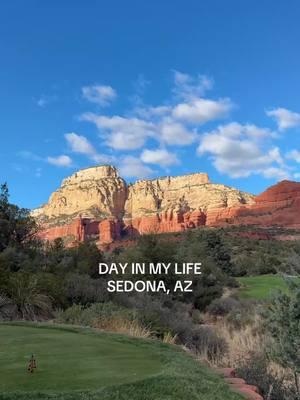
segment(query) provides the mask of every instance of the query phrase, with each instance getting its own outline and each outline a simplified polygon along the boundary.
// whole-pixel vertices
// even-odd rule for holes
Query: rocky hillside
[[[223,226],[226,225],[255,225],[265,227],[276,226],[300,229],[300,183],[291,181],[284,180],[275,185],[272,186],[255,198],[254,204],[241,207],[232,207],[225,209],[216,210],[214,217],[214,224]]]
[[[165,177],[152,180],[142,180],[130,185],[126,184],[125,180],[118,176],[117,170],[112,166],[98,166],[81,170],[64,180],[60,188],[51,195],[47,204],[31,212],[41,224],[41,237],[48,239],[53,239],[58,236],[67,237],[71,240],[83,240],[88,236],[98,236],[101,242],[109,242],[123,234],[130,235],[151,232],[162,232],[179,231],[207,224],[212,224],[220,211],[242,206],[254,204],[254,196],[224,185],[210,183],[207,173],[198,173],[175,177]]]

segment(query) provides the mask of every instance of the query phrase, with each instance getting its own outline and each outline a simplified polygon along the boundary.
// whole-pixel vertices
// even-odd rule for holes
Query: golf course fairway
[[[14,325],[0,324],[0,399],[57,399],[64,400],[91,399],[95,400],[140,399],[172,399],[233,400],[242,399],[236,394],[232,393],[222,380],[208,369],[200,364],[179,348],[150,340],[142,340],[120,335],[96,332],[89,329],[51,325],[19,323]],[[37,368],[32,374],[26,370],[32,353],[37,360]]]

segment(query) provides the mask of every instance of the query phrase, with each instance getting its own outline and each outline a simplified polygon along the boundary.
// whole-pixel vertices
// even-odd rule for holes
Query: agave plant
[[[0,305],[0,310],[3,303],[3,307],[13,306],[15,309],[16,318],[35,320],[50,315],[51,313],[52,306],[50,297],[44,294],[39,290],[37,278],[26,274],[16,273],[11,277],[7,296],[1,296]]]

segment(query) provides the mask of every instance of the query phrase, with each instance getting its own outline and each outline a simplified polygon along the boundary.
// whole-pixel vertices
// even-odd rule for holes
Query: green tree
[[[37,226],[35,220],[30,215],[29,210],[17,206],[9,202],[9,195],[7,183],[5,183],[0,186],[0,253],[9,246],[19,246],[31,240],[33,240],[37,231]]]
[[[206,239],[205,237],[207,248],[208,254],[213,258],[222,271],[226,273],[231,274],[233,269],[233,265],[232,265],[230,252],[226,245],[224,241],[221,233],[215,230],[209,230],[206,234]]]
[[[288,281],[289,289],[288,293],[279,292],[270,302],[264,315],[266,324],[265,325],[273,340],[272,346],[269,351],[272,358],[285,368],[290,369],[293,373],[297,395],[297,399],[300,399],[300,385],[299,381],[300,365],[300,282]]]

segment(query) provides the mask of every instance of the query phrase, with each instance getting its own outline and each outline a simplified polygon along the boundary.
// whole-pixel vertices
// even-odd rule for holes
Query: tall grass
[[[267,342],[267,338],[260,328],[260,319],[256,315],[251,324],[245,325],[239,328],[234,328],[224,319],[218,320],[215,325],[215,332],[227,342],[228,350],[218,362],[219,366],[224,366],[237,367],[241,361],[249,358],[259,349],[264,349]]]
[[[104,330],[110,332],[125,334],[130,336],[143,338],[147,338],[151,336],[151,331],[145,327],[140,324],[138,320],[134,319],[131,320],[126,318],[123,316],[112,316],[104,318],[97,318],[90,323],[93,328]]]
[[[136,316],[135,312],[120,306],[118,306],[112,303],[96,303],[87,308],[80,305],[74,305],[64,311],[56,311],[55,316],[55,322],[60,323],[64,323],[92,327],[100,330],[104,330],[110,332],[120,333],[136,337],[146,338],[151,336],[151,331],[140,323]]]

